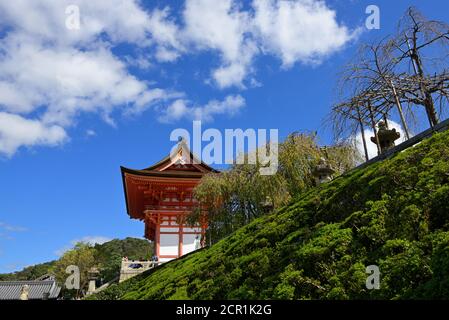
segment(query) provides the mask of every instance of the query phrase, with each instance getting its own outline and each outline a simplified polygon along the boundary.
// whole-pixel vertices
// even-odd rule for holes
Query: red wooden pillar
[[[183,222],[182,219],[179,226],[178,235],[178,257],[182,256],[183,254]]]
[[[157,221],[157,222],[155,234],[156,254],[156,255],[159,261],[160,253],[160,215],[158,212]]]

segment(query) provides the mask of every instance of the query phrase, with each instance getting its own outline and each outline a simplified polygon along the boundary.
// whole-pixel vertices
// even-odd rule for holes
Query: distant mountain
[[[20,271],[12,273],[0,274],[0,281],[4,281],[25,280],[34,280],[46,274],[50,268],[54,265],[55,261],[50,261],[52,262],[47,262],[27,267]]]
[[[153,255],[153,244],[148,241],[148,240],[132,238],[127,238],[123,240],[115,239],[100,245],[96,245],[94,247],[97,251],[96,261],[102,266],[100,275],[104,282],[107,282],[115,278],[120,273],[121,260],[124,256],[131,260],[149,260]]]
[[[102,266],[100,276],[104,282],[110,281],[119,274],[121,261],[122,257],[127,257],[134,260],[149,259],[153,254],[153,244],[146,240],[129,237],[123,240],[117,239],[101,244],[97,244],[93,247],[96,251],[96,260],[98,264]],[[34,280],[46,274],[50,273],[57,260],[47,262],[27,267],[20,271],[6,274],[0,274],[0,281],[27,280]]]

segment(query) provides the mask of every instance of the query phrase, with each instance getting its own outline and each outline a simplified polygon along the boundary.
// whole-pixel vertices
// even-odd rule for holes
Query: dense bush
[[[172,261],[151,272],[92,297],[98,299],[118,298],[123,299],[412,299],[449,298],[449,132],[438,134],[416,146],[389,159],[349,173],[319,187],[308,191],[272,214],[260,217],[209,248],[180,259]],[[368,290],[365,285],[366,278],[365,267],[373,264],[380,267],[380,290]]]

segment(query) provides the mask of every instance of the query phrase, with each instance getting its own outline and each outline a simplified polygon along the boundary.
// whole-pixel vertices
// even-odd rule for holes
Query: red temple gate
[[[155,254],[160,262],[164,262],[181,256],[204,246],[207,223],[205,216],[195,225],[189,225],[187,218],[194,208],[199,206],[193,195],[193,190],[204,174],[218,171],[197,160],[182,140],[172,155],[165,158],[154,165],[142,170],[135,170],[121,167],[127,210],[128,215],[132,218],[144,221],[145,225],[145,237],[155,243]]]

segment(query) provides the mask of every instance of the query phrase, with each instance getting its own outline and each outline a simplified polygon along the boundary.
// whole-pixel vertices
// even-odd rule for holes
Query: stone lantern
[[[272,197],[266,196],[265,200],[261,201],[261,206],[264,212],[267,213],[273,210],[274,206],[273,202],[271,198]]]
[[[89,279],[88,289],[87,293],[88,295],[93,293],[96,289],[96,280],[98,279],[99,271],[97,268],[93,267],[88,271]]]
[[[378,123],[378,128],[377,134],[379,142],[380,151],[381,153],[395,146],[395,140],[399,139],[400,137],[400,133],[395,130],[397,129],[388,129],[386,124],[383,120]],[[373,143],[377,145],[378,144],[375,136],[370,138],[370,139]]]
[[[312,173],[315,178],[315,181],[317,185],[327,182],[332,180],[332,176],[335,172],[325,158],[321,157],[319,162],[317,166],[315,168]]]

